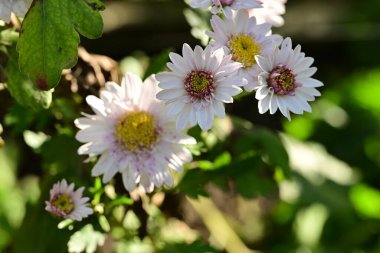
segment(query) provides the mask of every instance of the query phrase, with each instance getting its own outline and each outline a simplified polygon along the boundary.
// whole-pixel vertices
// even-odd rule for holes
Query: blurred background
[[[84,158],[75,154],[79,144],[74,138],[76,131],[72,121],[83,111],[90,112],[83,100],[87,94],[97,94],[107,80],[119,81],[121,72],[130,71],[144,77],[164,69],[170,51],[180,52],[183,42],[194,46],[202,43],[202,31],[207,29],[208,12],[190,10],[184,1],[178,0],[107,0],[104,13],[104,36],[97,40],[83,39],[79,62],[75,68],[64,73],[61,85],[56,88],[52,106],[47,110],[26,109],[12,100],[6,89],[0,87],[0,116],[2,128],[0,155],[0,252],[67,252],[67,240],[70,252],[94,252],[99,244],[97,252],[138,253],[163,252],[203,252],[334,253],[380,253],[380,79],[380,15],[380,0],[287,0],[284,26],[272,30],[285,37],[290,36],[295,44],[301,44],[303,53],[315,59],[314,65],[319,69],[315,77],[323,82],[322,96],[312,103],[313,112],[295,116],[289,122],[281,115],[259,115],[253,93],[237,97],[235,104],[227,106],[228,117],[216,121],[212,131],[202,134],[197,127],[189,131],[201,143],[193,149],[195,160],[183,175],[176,175],[177,187],[147,196],[129,195],[123,188],[118,177],[106,187],[99,180],[90,177],[91,164],[82,164]],[[78,185],[88,186],[87,194],[91,198],[97,214],[82,223],[64,224],[44,211],[44,202],[53,183],[64,177]]]

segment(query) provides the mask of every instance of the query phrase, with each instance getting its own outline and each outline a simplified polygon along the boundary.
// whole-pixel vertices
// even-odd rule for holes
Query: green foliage
[[[236,183],[236,186],[242,196],[249,198],[260,196],[272,196],[277,194],[277,185],[274,177],[275,167],[279,167],[289,175],[289,163],[287,153],[281,141],[277,135],[267,130],[261,130],[249,131],[243,134],[236,143],[236,149],[232,151],[236,156],[232,156],[227,152],[218,154],[214,161],[206,160],[201,160],[196,163],[200,170],[194,169],[187,172],[179,185],[179,189],[184,193],[192,197],[196,197],[199,195],[207,195],[204,189],[208,182],[213,182],[223,188],[226,188],[226,182],[231,179]],[[214,148],[221,148],[217,144]],[[227,143],[232,140],[226,139]],[[263,161],[268,160],[268,162]]]
[[[77,153],[79,144],[75,137],[74,119],[78,118],[86,95],[98,93],[98,87],[84,85],[72,90],[64,86],[57,88],[52,102],[52,89],[59,81],[62,69],[75,65],[80,34],[91,39],[99,37],[102,31],[102,21],[98,12],[106,7],[101,0],[35,0],[22,25],[21,39],[12,25],[0,26],[0,79],[16,102],[9,100],[9,93],[0,84],[0,133],[5,142],[0,139],[0,252],[98,252],[105,251],[120,253],[178,253],[234,252],[223,248],[228,239],[219,243],[209,226],[219,229],[219,224],[207,224],[206,220],[220,215],[237,239],[253,252],[290,253],[376,253],[380,252],[379,236],[380,232],[380,137],[379,69],[375,51],[378,47],[376,41],[366,41],[372,50],[362,50],[357,41],[344,44],[351,61],[335,65],[326,44],[306,44],[307,51],[317,50],[320,54],[316,56],[320,75],[325,84],[322,97],[313,103],[313,114],[295,115],[291,121],[280,122],[275,114],[266,122],[265,115],[248,114],[254,94],[246,92],[237,97],[244,107],[226,106],[229,117],[216,120],[212,130],[205,132],[196,127],[188,131],[199,143],[189,147],[194,157],[193,161],[186,165],[183,174],[174,174],[175,189],[162,188],[151,194],[127,193],[118,174],[112,181],[104,185],[99,178],[89,176],[97,158],[93,157],[86,164]],[[44,210],[51,185],[63,177],[79,186],[91,186],[84,192],[96,214],[81,222],[57,219]],[[169,50],[164,50],[153,57],[142,51],[126,57],[122,64],[123,71],[131,71],[145,77],[165,69]],[[209,11],[186,9],[185,13],[194,35],[206,45],[209,39],[203,32],[209,29]],[[206,196],[215,209],[205,209],[204,217],[188,203],[201,196]],[[351,1],[363,12],[356,11],[353,20],[366,19],[365,10],[378,17],[376,9]],[[346,66],[351,63],[360,61],[360,71]],[[80,65],[76,70],[86,72],[86,68]],[[348,33],[361,34],[360,28]],[[368,61],[375,66],[372,70],[366,65]],[[372,5],[380,5],[375,0],[371,0]],[[14,46],[19,40],[18,53]],[[365,27],[375,26],[368,21]],[[110,48],[107,42],[103,50]]]
[[[90,224],[89,224],[85,226],[80,230],[75,233],[70,237],[70,241],[68,243],[68,251],[71,253],[81,253],[79,252],[93,253],[96,251],[97,247],[103,245],[105,241],[105,235],[99,232],[94,230],[92,225]]]
[[[363,184],[353,186],[350,192],[350,197],[353,204],[358,213],[366,217],[380,219],[380,191],[376,189],[370,187]]]
[[[32,6],[22,24],[22,32],[18,44],[18,50],[20,55],[19,62],[21,70],[29,76],[38,89],[44,90],[48,90],[55,87],[58,83],[63,69],[72,67],[76,64],[77,58],[77,50],[79,42],[79,33],[89,38],[97,38],[101,36],[103,24],[102,19],[97,10],[93,10],[84,0],[50,0],[48,1],[34,1]]]
[[[8,60],[6,68],[7,74],[7,87],[12,96],[17,102],[26,107],[32,108],[36,110],[45,109],[49,107],[52,101],[52,94],[53,90],[47,91],[42,91],[36,88],[26,75],[20,72],[18,64],[18,54],[14,48],[10,48],[8,52]]]
[[[150,76],[150,75],[158,73],[164,70],[165,66],[169,59],[169,53],[171,50],[167,49],[169,50],[165,50],[158,55],[152,58],[146,71],[145,72],[144,76],[143,80],[144,79]]]
[[[158,253],[179,253],[177,252],[186,253],[201,253],[199,252],[206,253],[214,253],[221,252],[208,245],[204,244],[200,241],[194,241],[194,242],[190,244],[184,243],[166,244],[165,247],[155,252]]]

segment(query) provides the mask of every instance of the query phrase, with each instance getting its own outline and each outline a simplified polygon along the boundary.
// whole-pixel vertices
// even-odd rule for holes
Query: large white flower
[[[257,56],[256,59],[262,71],[259,76],[259,85],[257,88],[255,96],[259,101],[258,105],[260,114],[262,114],[268,111],[273,114],[279,109],[282,114],[290,120],[290,112],[301,115],[304,111],[311,112],[311,108],[308,102],[314,101],[316,96],[320,96],[320,92],[314,88],[323,86],[323,83],[311,77],[316,71],[317,67],[310,67],[315,60],[310,57],[305,57],[305,54],[301,52],[301,46],[299,45],[294,49],[292,49],[292,42],[290,38],[286,38],[282,43],[280,48],[275,48],[274,53],[266,57]]]
[[[274,26],[278,27],[283,25],[284,24],[284,20],[282,16],[281,15],[285,14],[285,4],[288,0],[258,0],[263,3],[262,4],[262,8],[257,9],[257,8],[253,9],[253,8],[249,10],[249,15],[251,16],[255,16],[259,24],[264,23],[268,23]]]
[[[215,48],[223,48],[226,54],[230,54],[235,62],[242,63],[243,67],[238,70],[238,75],[246,80],[245,86],[244,88],[248,91],[252,91],[257,85],[257,77],[260,71],[255,59],[255,56],[259,55],[264,56],[272,52],[273,44],[279,45],[282,38],[278,35],[271,35],[271,24],[257,24],[255,17],[249,17],[247,11],[241,10],[233,13],[231,16],[227,16],[223,19],[216,15],[213,16],[211,20],[213,31],[206,33],[214,40],[209,44]]]
[[[11,14],[13,11],[17,16],[22,17],[24,17],[28,10],[31,4],[32,0],[1,0],[0,5],[0,20],[2,20],[9,24],[10,20]]]
[[[211,128],[214,120],[214,114],[220,117],[225,117],[225,109],[223,103],[233,103],[233,96],[239,94],[242,90],[238,87],[243,84],[242,79],[233,74],[241,67],[241,64],[232,62],[230,56],[225,56],[222,49],[214,51],[209,46],[204,49],[197,45],[193,51],[188,44],[183,44],[182,55],[170,52],[169,56],[172,62],[167,64],[170,71],[160,73],[156,76],[159,83],[159,87],[164,89],[157,94],[158,99],[165,100],[168,107],[168,115],[177,119],[177,129],[184,129],[198,124],[205,131]]]
[[[196,8],[210,8],[211,6],[211,13],[216,14],[222,11],[222,12],[226,13],[230,13],[231,10],[235,10],[257,8],[261,8],[261,4],[260,1],[256,0],[191,0],[191,4],[190,2],[191,7]]]
[[[88,207],[89,197],[82,197],[82,195],[85,187],[81,187],[75,191],[74,190],[75,185],[72,182],[69,186],[64,178],[63,180],[54,184],[50,192],[50,200],[45,202],[46,204],[45,210],[49,211],[56,216],[74,220],[80,221],[93,213],[92,209]]]
[[[106,89],[100,92],[100,98],[91,95],[85,99],[96,114],[77,119],[74,124],[81,129],[76,136],[77,140],[85,144],[78,149],[78,154],[101,155],[92,172],[93,176],[103,175],[103,182],[108,182],[117,172],[121,172],[124,185],[128,191],[133,191],[139,184],[148,192],[153,191],[154,186],[159,187],[165,184],[169,186],[173,186],[173,180],[169,170],[181,171],[184,163],[192,160],[192,154],[183,144],[195,144],[195,139],[176,130],[175,123],[167,113],[164,103],[156,99],[156,94],[158,90],[157,81],[153,75],[143,83],[139,77],[127,72],[120,86],[112,82],[106,83]]]

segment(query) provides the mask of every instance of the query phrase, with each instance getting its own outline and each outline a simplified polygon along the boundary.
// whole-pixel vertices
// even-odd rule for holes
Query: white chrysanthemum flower
[[[316,72],[317,67],[310,67],[315,60],[310,57],[305,57],[305,54],[301,52],[301,48],[299,44],[295,49],[292,49],[292,42],[290,38],[286,38],[282,43],[280,48],[275,48],[273,54],[266,57],[257,56],[256,59],[262,71],[259,76],[259,84],[255,96],[259,101],[258,105],[260,114],[262,114],[268,111],[273,114],[279,109],[282,114],[290,120],[290,112],[301,115],[304,111],[311,112],[311,108],[308,102],[314,101],[316,96],[320,96],[320,92],[314,88],[323,86],[323,83],[310,77]]]
[[[11,14],[13,11],[17,16],[22,17],[24,17],[28,10],[32,2],[32,0],[2,0],[0,3],[0,20],[2,20],[9,24],[10,20]]]
[[[173,186],[173,180],[169,170],[182,171],[184,163],[192,160],[192,154],[183,144],[196,144],[195,139],[176,130],[175,123],[167,113],[164,103],[156,99],[158,88],[157,81],[153,75],[143,83],[139,77],[128,72],[124,78],[121,85],[111,82],[106,83],[106,89],[100,92],[100,98],[91,95],[85,99],[96,114],[77,119],[74,124],[81,129],[76,135],[76,139],[85,144],[79,148],[78,154],[101,155],[96,165],[92,170],[92,176],[98,176],[103,175],[103,182],[108,183],[117,172],[121,172],[124,185],[128,191],[133,191],[139,184],[148,192],[153,191],[154,186],[159,187],[165,184],[169,186]]]
[[[50,200],[45,202],[46,204],[45,210],[50,212],[56,216],[64,218],[79,221],[94,213],[92,209],[88,207],[89,197],[82,197],[82,195],[85,187],[81,187],[74,192],[74,183],[68,185],[65,179],[61,180],[63,181],[58,182],[54,185],[50,191]]]
[[[247,9],[257,8],[261,8],[261,4],[260,1],[256,0],[191,0],[190,6],[193,8],[202,8],[206,9],[211,7],[211,11],[214,15],[220,12],[229,13],[233,10]]]
[[[262,8],[257,9],[253,9],[253,8],[249,10],[249,15],[251,16],[255,16],[257,21],[257,23],[261,24],[264,23],[268,23],[272,25],[272,26],[279,27],[283,25],[284,24],[284,20],[282,16],[281,15],[285,14],[285,4],[288,0],[258,0],[263,3],[262,4]]]
[[[157,74],[157,79],[159,82],[159,87],[164,89],[157,94],[158,99],[165,100],[168,107],[168,115],[177,119],[177,129],[184,129],[198,124],[205,131],[211,128],[214,120],[214,114],[220,117],[225,117],[225,109],[223,103],[233,103],[233,97],[243,91],[239,88],[243,83],[242,79],[233,74],[241,67],[241,64],[232,62],[230,56],[225,56],[222,49],[213,51],[209,45],[204,50],[199,46],[195,46],[194,52],[188,44],[183,44],[182,55],[170,52],[169,56],[172,62],[167,64],[170,71]]]
[[[206,33],[214,40],[209,44],[215,48],[223,48],[226,54],[230,54],[233,60],[237,62],[242,63],[243,67],[238,70],[238,75],[247,80],[244,89],[251,92],[258,85],[257,81],[257,77],[260,72],[260,69],[256,63],[255,56],[259,55],[264,56],[269,54],[272,52],[273,44],[280,45],[282,37],[278,35],[271,35],[271,24],[257,24],[255,17],[249,17],[247,11],[241,10],[233,13],[231,16],[227,16],[223,19],[216,15],[213,16],[211,20],[213,31]]]

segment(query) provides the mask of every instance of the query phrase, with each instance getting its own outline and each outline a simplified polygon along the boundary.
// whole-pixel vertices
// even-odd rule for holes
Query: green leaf
[[[227,165],[230,164],[231,160],[232,159],[230,154],[228,152],[224,152],[216,158],[213,162],[206,160],[204,160],[198,161],[198,166],[200,169],[207,170],[215,170]]]
[[[278,193],[278,189],[276,183],[271,175],[265,175],[270,172],[264,167],[256,165],[252,163],[250,169],[247,169],[235,179],[237,188],[242,196],[249,198],[260,196],[270,196]]]
[[[379,191],[364,184],[360,184],[352,187],[350,191],[350,199],[358,213],[366,217],[380,219],[380,191]]]
[[[161,249],[156,252],[159,253],[179,253],[177,252],[186,253],[205,253],[203,252],[211,253],[215,253],[219,252],[219,251],[209,245],[207,245],[198,240],[191,243],[192,244],[181,243],[171,244],[167,244]]]
[[[105,8],[105,4],[100,0],[86,0],[86,1],[93,9],[100,10],[104,10]]]
[[[100,215],[98,219],[99,223],[99,224],[101,227],[105,232],[109,232],[111,228],[109,223],[107,219],[104,215],[101,215],[101,217]]]
[[[282,168],[285,176],[289,176],[290,172],[289,162],[289,158],[286,150],[281,140],[278,135],[268,130],[264,129],[257,129],[254,133],[249,135],[250,138],[252,138],[253,142],[261,148],[262,148],[263,155],[267,155],[272,166],[278,166]]]
[[[79,176],[81,172],[80,169],[82,165],[81,160],[82,158],[77,155],[77,150],[79,146],[78,142],[71,136],[64,134],[56,135],[51,138],[42,144],[41,149],[41,155],[46,167],[50,170],[56,170],[62,173],[62,176],[66,177],[73,176]],[[67,158],[70,157],[70,159]]]
[[[52,99],[52,94],[53,90],[47,91],[41,91],[35,88],[31,81],[30,81],[26,75],[20,72],[17,59],[18,59],[18,55],[15,49],[11,48],[9,51],[9,58],[6,66],[7,78],[7,87],[10,93],[15,100],[20,104],[26,107],[30,107],[36,110],[49,107],[51,103]]]
[[[13,29],[5,29],[7,30],[0,31],[0,44],[10,45],[17,42],[17,41],[19,37],[19,33],[17,32]]]
[[[120,197],[110,202],[107,206],[108,209],[110,209],[117,206],[124,205],[131,205],[133,204],[133,200],[127,197],[123,196],[121,197]]]
[[[68,243],[68,252],[82,252],[84,251],[88,253],[92,253],[96,251],[97,246],[101,246],[104,244],[105,240],[105,235],[97,231],[94,231],[92,224],[88,224],[79,231],[75,233],[70,237],[70,241]]]
[[[144,75],[144,79],[148,77],[153,74],[157,73],[164,70],[169,59],[169,52],[172,50],[167,49],[163,51],[158,55],[152,58],[152,59],[149,64],[148,68],[145,73]]]
[[[22,32],[18,44],[18,50],[20,54],[19,62],[21,70],[30,77],[39,89],[46,90],[53,88],[58,84],[63,69],[72,67],[77,63],[77,50],[79,42],[79,33],[91,39],[97,38],[101,36],[103,27],[102,19],[99,13],[83,0],[41,0],[39,1],[34,1],[32,6],[22,24]]]

